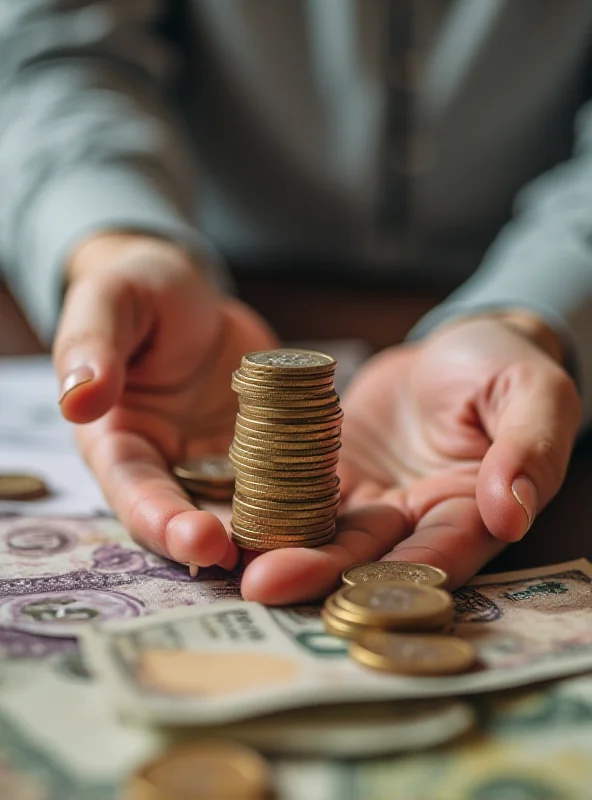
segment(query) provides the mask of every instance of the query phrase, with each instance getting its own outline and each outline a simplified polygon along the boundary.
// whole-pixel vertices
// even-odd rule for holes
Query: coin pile
[[[229,502],[233,497],[235,474],[232,464],[226,455],[210,454],[188,459],[174,466],[173,471],[178,481],[192,499],[197,500],[201,499],[216,502]]]
[[[230,455],[236,474],[232,521],[233,539],[242,547],[261,551],[287,547],[314,547],[330,542],[335,533],[335,519],[339,503],[339,480],[336,475],[343,413],[333,384],[336,361],[331,356],[309,350],[281,349],[251,353],[243,357],[240,367],[233,375],[232,387],[238,394],[239,408]]]
[[[444,571],[424,564],[390,561],[358,565],[347,570],[342,575],[343,587],[328,598],[321,613],[327,633],[352,640],[349,651],[352,658],[361,664],[381,671],[404,675],[422,676],[456,674],[470,669],[476,661],[476,654],[471,644],[461,639],[448,635],[452,629],[454,609],[451,595],[442,588],[449,578]]]
[[[344,587],[328,598],[321,613],[326,629],[332,633],[348,638],[355,639],[369,629],[377,629],[385,631],[444,632],[450,631],[453,617],[453,603],[450,594],[439,588],[402,581],[377,581]]]

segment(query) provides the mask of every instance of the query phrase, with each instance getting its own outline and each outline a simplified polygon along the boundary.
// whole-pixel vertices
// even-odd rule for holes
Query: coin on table
[[[402,635],[383,631],[367,631],[350,645],[350,656],[359,663],[374,669],[398,674],[414,676],[433,676],[450,675],[465,672],[473,666],[476,660],[476,652],[470,643],[457,637],[443,636]]]
[[[40,478],[32,474],[22,473],[0,473],[0,500],[25,501],[39,499],[48,496],[50,492],[45,482]]]
[[[340,609],[340,616],[347,620],[380,627],[390,627],[422,629],[438,627],[449,621],[453,614],[453,604],[450,594],[439,588],[400,581],[377,581],[341,588],[334,596],[335,602]]]
[[[172,749],[137,771],[128,782],[125,800],[265,800],[272,795],[272,779],[270,770],[266,762],[255,750],[231,741],[215,740],[199,741]]]
[[[442,570],[425,564],[400,561],[381,561],[357,565],[346,570],[342,575],[343,583],[351,586],[369,582],[391,580],[395,580],[427,585],[437,588],[444,586],[447,582],[449,576]]]

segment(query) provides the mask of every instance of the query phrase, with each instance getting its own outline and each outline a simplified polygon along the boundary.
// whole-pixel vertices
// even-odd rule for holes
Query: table
[[[252,279],[238,278],[237,282],[240,296],[258,308],[284,339],[309,338],[343,338],[360,337],[376,349],[400,342],[413,324],[442,297],[442,293],[429,296],[408,290],[397,292],[394,288],[323,285],[311,291],[310,285],[284,280],[273,281],[263,275]],[[510,546],[485,568],[488,573],[537,566],[584,556],[592,560],[592,538],[589,534],[590,520],[590,489],[592,485],[592,436],[586,436],[576,448],[564,486],[522,542]],[[0,355],[25,355],[43,352],[42,346],[6,289],[0,289]]]

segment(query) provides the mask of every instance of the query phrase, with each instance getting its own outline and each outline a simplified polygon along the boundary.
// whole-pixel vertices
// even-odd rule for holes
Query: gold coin
[[[47,485],[41,478],[32,474],[22,473],[0,473],[0,500],[26,501],[38,499],[48,496],[49,492]]]
[[[239,503],[252,513],[258,513],[261,511],[269,511],[273,512],[277,510],[286,511],[296,514],[303,512],[311,514],[320,511],[334,511],[339,507],[340,499],[339,495],[334,495],[326,499],[316,500],[309,500],[304,502],[296,501],[278,501],[274,499],[245,497],[241,492],[236,492],[235,497],[235,501]]]
[[[171,749],[133,774],[126,787],[125,800],[264,800],[272,795],[272,777],[268,765],[257,752],[241,744],[222,740],[200,740]]]
[[[357,662],[375,669],[392,673],[415,676],[433,676],[457,674],[465,672],[473,666],[476,660],[475,650],[469,642],[456,637],[409,635],[394,634],[381,631],[368,631],[350,645],[350,654]]]
[[[452,617],[453,611],[452,597],[445,591],[438,588],[399,581],[379,581],[375,582],[343,587],[335,595],[335,601],[341,608],[344,619],[381,627],[418,627],[442,625]]]
[[[272,468],[283,469],[283,465],[288,465],[296,469],[301,465],[316,464],[328,466],[338,463],[340,445],[326,453],[312,453],[300,451],[296,453],[276,452],[268,448],[260,453],[246,448],[235,438],[232,445],[232,453],[253,466],[258,466],[262,464],[268,464]]]
[[[346,570],[342,576],[343,583],[351,586],[367,582],[390,580],[396,580],[428,585],[437,588],[444,586],[447,582],[448,576],[443,570],[424,564],[399,561],[381,561],[357,565]]]
[[[305,518],[281,517],[249,516],[242,513],[240,509],[234,506],[232,519],[245,533],[248,528],[259,532],[263,531],[275,536],[286,535],[307,535],[321,530],[325,532],[329,527],[335,523],[335,514],[327,515],[317,518]]]
[[[323,537],[292,540],[285,537],[273,539],[266,537],[247,537],[231,529],[232,540],[242,548],[257,551],[268,551],[276,549],[295,548],[303,547],[307,548],[318,547],[332,542],[334,538],[334,531],[322,536]]]
[[[282,348],[270,351],[259,351],[246,354],[241,361],[241,367],[247,369],[252,373],[263,373],[312,375],[311,374],[334,372],[337,365],[336,361],[332,356],[311,350],[295,348]]]
[[[227,455],[215,454],[209,454],[207,455],[189,458],[173,467],[173,472],[177,477],[182,479],[212,483],[231,483],[234,479],[234,470]]]
[[[248,400],[252,399],[257,402],[268,399],[271,400],[277,400],[284,403],[290,400],[300,400],[300,401],[333,397],[336,393],[332,384],[324,386],[295,388],[280,385],[270,388],[261,384],[244,382],[241,378],[234,374],[231,381],[231,388],[244,399]]]
[[[267,520],[286,519],[300,519],[319,520],[325,517],[331,517],[335,518],[340,503],[334,501],[331,505],[318,508],[308,507],[303,504],[296,508],[295,504],[285,503],[283,504],[279,503],[272,507],[257,507],[235,495],[233,498],[233,508],[235,508],[246,517],[257,518],[263,518]]]
[[[296,520],[292,525],[287,521],[267,521],[263,519],[248,519],[239,513],[233,513],[232,525],[236,532],[246,536],[258,534],[276,537],[291,536],[296,537],[327,533],[334,525],[334,517],[323,519],[315,523],[309,523],[305,520]],[[304,524],[295,524],[299,522]]]
[[[231,459],[236,468],[237,473],[242,473],[243,476],[248,479],[259,477],[263,478],[277,475],[283,479],[306,479],[321,478],[327,476],[335,477],[335,465],[327,467],[323,465],[317,465],[315,469],[298,469],[285,467],[281,469],[273,468],[266,469],[253,466],[234,454],[232,454]]]
[[[323,406],[315,407],[289,408],[270,406],[263,406],[242,402],[239,397],[239,414],[248,420],[263,421],[274,425],[279,424],[286,425],[292,422],[301,425],[307,425],[319,422],[332,422],[343,419],[343,412],[337,401]]]
[[[258,437],[244,433],[239,426],[235,427],[234,441],[239,443],[243,448],[247,448],[254,452],[261,451],[267,452],[272,451],[277,451],[284,455],[292,454],[296,455],[300,452],[309,452],[323,453],[335,451],[340,448],[340,436],[325,437],[320,439],[303,438],[299,440],[283,441],[268,434]]]
[[[344,414],[341,409],[333,419],[326,420],[320,419],[309,423],[299,424],[297,420],[295,422],[287,421],[280,423],[276,421],[272,422],[265,419],[251,419],[239,413],[237,414],[236,423],[246,429],[247,432],[253,432],[257,435],[261,432],[274,435],[293,436],[297,438],[303,434],[318,433],[323,435],[325,431],[340,432]]]
[[[241,496],[249,501],[268,500],[276,503],[293,505],[297,506],[299,504],[305,505],[309,502],[322,501],[334,499],[336,501],[339,497],[339,489],[336,487],[328,491],[324,489],[318,493],[310,491],[303,493],[294,491],[290,492],[286,491],[280,486],[275,485],[260,487],[260,489],[254,489],[249,486],[237,485],[236,490]]]
[[[331,373],[326,375],[293,377],[271,373],[264,374],[260,373],[250,373],[241,367],[233,373],[241,382],[246,384],[255,388],[260,387],[273,389],[277,388],[286,389],[295,389],[308,388],[317,389],[323,387],[333,387],[334,383],[334,375]]]
[[[356,639],[360,637],[362,633],[368,630],[368,628],[354,623],[347,623],[336,617],[325,608],[320,611],[321,618],[326,631],[332,635],[349,639]]]
[[[315,442],[320,446],[328,446],[340,442],[341,426],[327,431],[310,431],[303,433],[275,433],[271,430],[265,431],[249,429],[237,421],[235,425],[235,437],[240,436],[241,440],[254,444],[273,443],[277,448],[289,450],[308,447]]]
[[[334,412],[338,406],[339,401],[339,397],[334,391],[322,397],[311,397],[304,399],[292,400],[288,394],[285,399],[272,398],[268,401],[265,399],[258,399],[244,398],[239,395],[238,400],[240,409],[247,408],[272,413],[278,414],[285,411],[290,411],[298,413],[305,417],[310,412],[314,412],[321,410],[326,414],[330,412]]]

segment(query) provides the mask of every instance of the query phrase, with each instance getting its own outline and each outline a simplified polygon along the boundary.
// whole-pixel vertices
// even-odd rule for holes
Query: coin
[[[325,600],[325,609],[344,623],[357,625],[365,628],[372,627],[384,630],[399,631],[407,631],[438,632],[443,630],[446,626],[450,625],[453,617],[453,610],[452,603],[439,614],[409,617],[399,613],[360,613],[344,608],[341,604],[340,592],[338,591]]]
[[[271,511],[284,510],[289,509],[290,512],[296,515],[302,512],[311,512],[336,510],[339,506],[340,498],[339,494],[331,496],[325,499],[318,500],[296,501],[277,501],[267,497],[263,498],[245,498],[238,490],[234,496],[234,500],[252,513],[258,513],[264,511]]]
[[[187,459],[173,467],[173,472],[178,478],[211,483],[229,483],[234,481],[235,475],[234,469],[229,460],[228,456],[219,454],[210,454]]]
[[[322,441],[318,441],[308,438],[295,439],[285,441],[266,435],[258,437],[244,433],[239,426],[235,427],[234,442],[239,444],[243,449],[247,449],[253,452],[278,452],[282,455],[298,454],[296,451],[322,453],[333,452],[340,449],[340,436],[328,437]]]
[[[237,533],[248,536],[256,534],[271,536],[275,538],[280,538],[292,536],[297,537],[313,534],[324,535],[334,526],[333,518],[323,518],[318,523],[300,524],[300,525],[271,521],[267,525],[264,520],[257,520],[247,519],[238,512],[234,512],[232,520],[232,526]],[[299,520],[300,523],[308,521]]]
[[[361,583],[388,580],[396,580],[432,586],[437,588],[444,586],[449,578],[443,570],[424,564],[399,561],[380,561],[357,565],[346,570],[342,576],[343,583],[353,586]]]
[[[260,372],[290,373],[297,372],[301,374],[313,374],[319,372],[323,373],[335,370],[337,363],[335,359],[329,355],[310,350],[293,348],[282,348],[271,351],[261,351],[253,352],[243,356],[241,365],[253,371]]]
[[[39,499],[49,495],[49,491],[47,486],[43,479],[32,474],[24,473],[2,473],[0,476],[0,500],[25,501]]]
[[[296,524],[296,520],[320,520],[330,517],[334,519],[336,515],[338,507],[338,503],[334,503],[330,506],[322,508],[307,507],[303,504],[295,508],[293,503],[278,504],[272,508],[258,508],[242,501],[235,495],[233,498],[233,508],[240,514],[247,518],[266,520],[268,522],[273,522],[286,519],[291,520]]]
[[[132,776],[126,788],[125,800],[264,800],[272,794],[272,777],[268,765],[256,751],[235,742],[220,740],[200,740],[171,749],[136,771]]]
[[[242,403],[239,399],[239,414],[248,420],[261,421],[286,425],[292,421],[300,425],[308,425],[312,422],[334,422],[343,418],[343,414],[337,401],[318,407],[286,408],[279,406],[264,406]]]
[[[317,538],[304,537],[301,539],[290,539],[286,537],[278,538],[263,537],[259,536],[253,537],[248,537],[232,530],[232,540],[242,547],[246,549],[257,551],[267,551],[280,548],[311,547],[318,547],[331,542],[334,537],[334,531],[331,531],[327,534]]]
[[[343,587],[335,595],[335,602],[341,607],[341,615],[345,619],[370,625],[395,627],[436,627],[448,621],[453,616],[453,606],[451,596],[445,591],[438,588],[399,581],[378,581],[376,582]]]
[[[447,675],[465,672],[473,666],[476,660],[475,650],[469,642],[456,637],[409,635],[394,634],[381,631],[368,631],[350,645],[350,654],[357,662],[375,669],[392,673],[416,676]]]
[[[298,418],[294,421],[284,420],[282,422],[272,421],[266,418],[260,419],[254,419],[238,412],[236,419],[237,423],[249,431],[275,433],[292,436],[292,435],[316,433],[323,434],[323,431],[331,430],[334,434],[341,429],[341,424],[344,416],[341,410],[333,415],[333,419],[324,420],[324,419],[313,420],[312,422],[299,423]]]
[[[329,612],[326,607],[321,610],[320,615],[326,631],[332,635],[343,638],[351,639],[355,639],[361,636],[364,631],[369,630],[366,627],[353,623],[346,622]]]
[[[262,456],[266,464],[274,468],[282,469],[285,464],[290,465],[296,470],[300,465],[317,463],[327,466],[337,463],[339,456],[338,451],[341,445],[334,446],[329,452],[321,453],[303,451],[287,452],[277,452],[270,448],[263,448],[259,450],[253,450],[241,444],[235,436],[232,446],[232,453],[255,465],[260,465]]]

